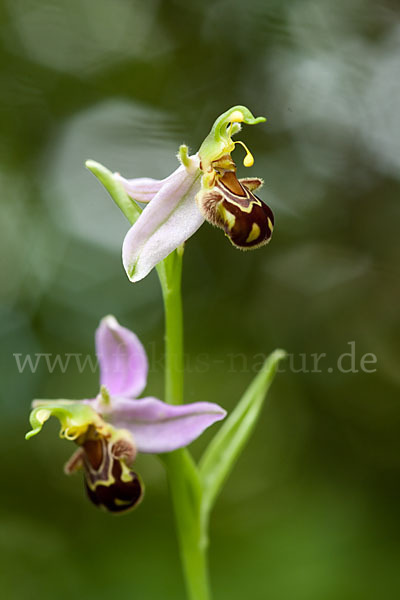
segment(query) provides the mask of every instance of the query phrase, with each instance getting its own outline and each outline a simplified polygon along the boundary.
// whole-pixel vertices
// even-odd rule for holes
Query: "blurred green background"
[[[19,373],[13,354],[93,353],[93,333],[101,317],[109,312],[138,333],[149,352],[152,367],[147,393],[162,396],[163,315],[159,287],[154,273],[139,284],[130,285],[121,266],[120,249],[128,224],[83,163],[90,157],[127,176],[164,177],[176,167],[175,152],[183,141],[195,152],[217,115],[236,103],[268,117],[267,124],[246,128],[242,136],[255,155],[255,166],[246,172],[266,179],[261,196],[275,211],[276,227],[271,246],[245,254],[234,249],[220,231],[205,225],[186,247],[184,281],[187,401],[210,400],[232,409],[260,363],[260,356],[280,346],[293,356],[275,382],[260,424],[218,503],[212,520],[211,572],[216,599],[289,600],[371,600],[400,596],[399,502],[400,498],[399,320],[400,14],[395,0],[214,1],[108,0],[2,0],[0,97],[1,265],[1,436],[2,468],[0,544],[1,590],[9,600],[87,598],[184,599],[184,594],[165,476],[156,457],[139,457],[137,468],[147,484],[146,501],[131,515],[117,518],[99,512],[85,499],[80,475],[67,479],[61,469],[73,446],[57,439],[57,423],[50,423],[38,438],[24,442],[31,398],[90,397],[97,393],[98,374],[71,366],[64,373],[40,363],[36,371]],[[359,372],[342,372],[337,366],[338,357],[353,347]],[[360,370],[360,359],[366,352],[376,355],[375,373]],[[213,434],[212,429],[191,447],[197,457]],[[318,372],[312,372],[312,353],[326,353]],[[350,357],[342,361],[349,371]]]

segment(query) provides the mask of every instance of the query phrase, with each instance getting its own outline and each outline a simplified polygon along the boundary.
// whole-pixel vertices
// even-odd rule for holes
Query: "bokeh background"
[[[400,499],[399,313],[400,13],[395,0],[261,0],[200,2],[196,0],[1,0],[0,146],[1,216],[1,509],[0,540],[1,590],[9,600],[87,598],[184,599],[184,593],[165,477],[157,457],[140,457],[137,466],[147,485],[146,501],[131,515],[115,519],[94,509],[84,496],[80,476],[65,478],[61,467],[73,448],[57,438],[57,423],[49,423],[40,437],[24,442],[31,398],[90,397],[97,393],[98,373],[73,366],[50,373],[44,362],[19,374],[14,354],[94,353],[93,334],[101,316],[111,313],[138,333],[150,354],[152,368],[147,393],[162,396],[163,313],[156,274],[136,285],[129,284],[121,265],[120,248],[128,224],[97,181],[82,165],[90,157],[128,176],[166,177],[176,166],[175,152],[183,141],[195,152],[217,115],[238,102],[267,117],[267,124],[246,128],[242,136],[257,158],[250,172],[266,180],[261,196],[276,212],[276,228],[271,246],[248,254],[234,250],[220,231],[205,225],[186,246],[184,282],[187,401],[210,400],[232,409],[266,353],[283,346],[293,357],[275,380],[263,418],[217,505],[212,522],[211,570],[216,599],[372,600],[400,595],[399,503]],[[376,355],[375,373],[360,370],[360,359],[366,352]],[[346,372],[337,368],[338,357],[354,347],[356,363],[343,359]],[[214,432],[210,431],[191,447],[197,457]],[[313,353],[326,353],[318,372],[311,372]]]

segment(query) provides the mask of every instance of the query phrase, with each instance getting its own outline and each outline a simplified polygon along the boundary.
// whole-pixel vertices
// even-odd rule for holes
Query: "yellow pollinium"
[[[246,167],[250,167],[253,166],[254,162],[254,158],[252,154],[245,144],[241,141],[235,141],[234,144],[239,144],[245,149],[246,153],[246,155],[243,161],[243,165]]]

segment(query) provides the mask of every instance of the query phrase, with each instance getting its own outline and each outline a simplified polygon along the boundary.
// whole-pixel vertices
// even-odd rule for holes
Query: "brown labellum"
[[[87,440],[82,446],[84,453],[83,459],[85,470],[85,486],[90,500],[96,505],[115,513],[125,512],[135,507],[142,498],[142,486],[137,474],[122,465],[122,459],[115,456],[112,445],[103,438],[95,440]]]
[[[85,481],[85,486],[89,499],[97,506],[113,513],[122,513],[134,508],[141,501],[143,494],[143,487],[138,475],[126,466],[125,461],[132,462],[135,455],[135,447],[126,440],[117,440],[112,442],[104,437],[98,435],[93,431],[85,439],[80,442],[81,446],[68,462],[65,469],[68,474],[83,466]]]
[[[274,217],[271,209],[252,192],[262,186],[262,180],[257,178],[250,178],[238,180],[234,170],[223,170],[210,191],[203,190],[196,196],[199,207],[207,221],[224,230],[234,246],[244,250],[257,248],[268,243],[271,238],[274,225]]]

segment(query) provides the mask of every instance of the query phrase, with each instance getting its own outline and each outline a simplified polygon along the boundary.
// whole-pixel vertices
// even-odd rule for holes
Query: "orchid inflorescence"
[[[128,278],[134,282],[140,281],[156,266],[162,288],[166,322],[166,372],[165,401],[152,397],[140,397],[147,383],[148,363],[144,347],[133,332],[119,324],[113,316],[103,317],[96,332],[95,343],[100,369],[100,389],[95,397],[78,400],[35,400],[30,417],[32,430],[25,437],[35,436],[51,416],[58,418],[61,424],[60,437],[74,442],[78,447],[64,468],[67,475],[82,469],[87,494],[94,504],[113,513],[125,512],[137,506],[143,497],[144,486],[141,478],[132,468],[138,453],[149,453],[161,456],[168,475],[188,592],[191,600],[209,600],[206,560],[207,534],[210,510],[251,433],[260,414],[266,394],[284,352],[277,349],[268,359],[230,415],[225,419],[226,411],[214,402],[183,403],[183,370],[181,284],[183,245],[205,221],[222,229],[234,246],[243,250],[258,248],[270,242],[275,219],[270,208],[254,194],[264,182],[256,177],[237,179],[236,166],[231,155],[237,143],[245,149],[244,167],[251,167],[255,161],[243,142],[231,139],[241,130],[241,123],[252,125],[265,121],[263,117],[255,118],[245,106],[234,106],[218,118],[196,154],[190,155],[187,146],[182,145],[178,153],[179,167],[165,179],[138,178],[127,179],[92,161],[87,161],[87,167],[99,178],[131,224],[123,243],[122,258]],[[195,463],[186,447],[211,425],[225,418],[224,423],[208,445],[199,463]]]

